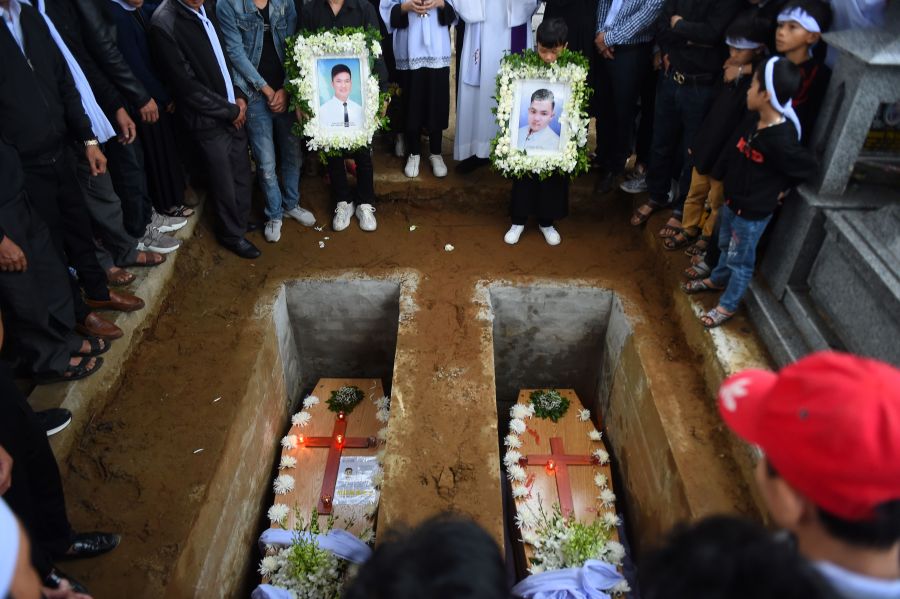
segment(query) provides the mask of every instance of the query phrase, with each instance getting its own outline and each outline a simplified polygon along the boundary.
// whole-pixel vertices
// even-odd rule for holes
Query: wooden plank
[[[527,431],[519,436],[523,446],[517,450],[522,456],[551,454],[551,438],[562,438],[566,454],[589,455],[596,449],[606,449],[605,443],[590,440],[589,434],[593,429],[601,430],[601,425],[590,420],[583,422],[578,419],[578,412],[585,408],[573,389],[556,389],[559,393],[571,402],[566,413],[557,423],[536,417],[526,419]],[[605,512],[615,513],[615,506],[605,509],[597,498],[600,492],[594,481],[595,474],[602,473],[607,476],[609,488],[613,490],[611,465],[569,465],[568,471],[575,517],[580,521],[593,522]],[[515,500],[517,512],[527,508],[537,513],[540,503],[545,511],[550,511],[559,500],[556,477],[542,465],[525,465],[531,490],[529,497]],[[534,389],[524,389],[519,392],[518,403],[526,406],[530,405],[530,396]],[[530,559],[533,553],[530,546],[525,545],[526,567],[530,567]],[[618,534],[615,530],[610,538],[619,541]]]
[[[383,424],[377,421],[375,401],[384,395],[382,384],[379,379],[320,379],[312,394],[319,398],[320,402],[309,409],[311,420],[305,427],[292,426],[288,434],[321,437],[331,436],[335,426],[336,414],[329,410],[326,402],[332,392],[343,386],[356,386],[364,392],[364,398],[347,417],[347,437],[375,437]],[[325,448],[309,448],[301,445],[292,450],[282,449],[282,456],[289,455],[298,459],[296,468],[281,472],[291,474],[295,479],[295,488],[291,493],[275,496],[275,502],[286,504],[293,509],[286,523],[286,527],[293,528],[295,521],[294,507],[299,508],[301,515],[308,518],[310,513],[319,503],[329,450]],[[357,534],[361,533],[371,525],[365,516],[368,506],[333,505],[333,513],[339,526]],[[343,450],[343,456],[375,456],[379,449],[378,445],[374,447],[355,449],[348,448]],[[320,525],[326,526],[328,517],[320,514]],[[353,525],[345,526],[351,520]]]

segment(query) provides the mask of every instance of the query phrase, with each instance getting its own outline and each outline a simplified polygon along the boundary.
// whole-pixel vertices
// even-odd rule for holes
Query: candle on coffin
[[[549,459],[546,464],[545,468],[547,472],[550,475],[555,475],[556,465],[554,461],[555,460]]]
[[[342,446],[344,442],[344,437],[342,434],[338,434],[335,438],[336,442],[338,446]]]
[[[305,439],[303,435],[297,435],[298,446],[299,445],[304,445]]]

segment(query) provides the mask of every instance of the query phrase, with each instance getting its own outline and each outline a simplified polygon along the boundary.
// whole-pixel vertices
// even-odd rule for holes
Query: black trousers
[[[124,228],[129,235],[138,239],[144,236],[145,230],[151,219],[152,213],[152,203],[149,195],[144,162],[143,149],[140,142],[124,144],[113,138],[103,146],[108,160],[108,167],[114,189],[121,201]]]
[[[79,284],[89,298],[102,301],[110,299],[106,275],[95,254],[94,234],[88,209],[77,178],[74,156],[68,148],[62,148],[55,157],[23,164],[26,192],[36,211],[49,229],[52,240],[64,264],[74,267],[78,274],[78,282],[70,277],[76,321],[82,323],[90,310],[83,302]]]
[[[12,485],[2,497],[20,519],[28,532],[32,542],[32,561],[42,578],[47,575],[52,567],[52,556],[64,553],[70,546],[73,536],[73,531],[67,516],[63,489],[57,464],[44,430],[14,382],[11,370],[6,363],[0,361],[0,443],[13,458]]]
[[[332,199],[335,205],[339,202],[358,203],[374,205],[376,201],[374,190],[374,170],[371,153],[371,148],[367,147],[339,157],[330,157],[327,161],[327,169],[330,179]],[[347,175],[344,163],[344,159],[353,159],[356,164],[357,187],[355,200],[347,179]]]
[[[70,353],[78,350],[81,341],[73,332],[75,319],[68,273],[51,239],[50,233],[23,193],[17,200],[0,208],[0,218],[7,236],[21,248],[27,260],[26,272],[0,272],[0,307],[7,332],[6,338],[14,351],[33,375],[62,374],[67,367]]]
[[[216,220],[217,236],[221,243],[233,244],[244,238],[251,206],[252,179],[246,130],[228,126],[195,136],[195,140],[199,146],[209,177],[209,192],[213,198]]]
[[[598,83],[598,153],[597,160],[603,170],[616,174],[623,172],[633,145],[635,112],[647,68],[651,61],[652,47],[650,43],[629,45],[614,46],[615,58],[610,60],[601,57],[597,59]]]

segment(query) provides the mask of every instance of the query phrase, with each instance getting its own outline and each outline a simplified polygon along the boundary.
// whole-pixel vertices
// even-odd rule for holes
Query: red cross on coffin
[[[294,507],[307,519],[314,507],[320,513],[320,524],[324,526],[330,514],[340,520],[342,526],[348,521],[354,522],[349,531],[357,534],[362,533],[370,524],[365,515],[371,508],[371,503],[364,505],[335,499],[335,487],[341,475],[341,459],[351,457],[374,457],[378,450],[377,433],[384,425],[376,419],[377,409],[373,400],[384,396],[383,388],[379,379],[320,379],[311,394],[319,398],[319,403],[307,409],[311,417],[306,427],[293,425],[288,434],[297,436],[297,448],[282,451],[282,456],[293,456],[297,462],[295,468],[279,471],[295,477],[295,487],[289,494],[275,496],[275,502],[285,504],[292,509],[284,527],[289,529],[294,526]],[[344,386],[356,386],[364,392],[364,398],[350,413],[343,416],[330,411],[326,402],[333,392]]]
[[[552,453],[548,455],[528,455],[523,457],[522,466],[543,465],[548,475],[555,476],[556,481],[557,493],[563,516],[567,517],[574,512],[573,496],[569,473],[569,466],[578,466],[599,465],[599,460],[589,455],[574,455],[566,454],[563,439],[559,437],[551,437],[549,441]]]

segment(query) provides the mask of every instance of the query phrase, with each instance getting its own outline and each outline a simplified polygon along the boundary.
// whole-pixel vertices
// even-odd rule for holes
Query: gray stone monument
[[[813,185],[803,186],[787,200],[773,226],[768,246],[746,299],[750,316],[777,364],[785,365],[810,352],[830,348],[875,357],[900,366],[900,188],[848,182],[879,104],[900,100],[900,2],[892,2],[887,12],[885,30],[845,31],[825,35],[826,41],[840,53],[815,133],[813,146],[821,161],[820,179]]]

